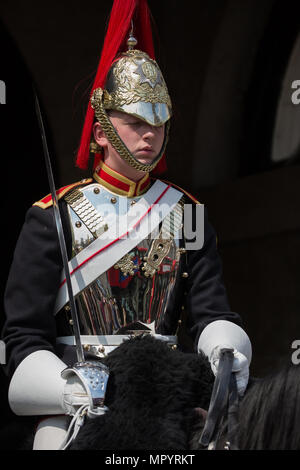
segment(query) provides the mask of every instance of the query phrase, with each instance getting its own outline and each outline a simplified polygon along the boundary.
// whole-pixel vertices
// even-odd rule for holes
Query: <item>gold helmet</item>
[[[165,82],[161,72],[156,62],[149,57],[146,53],[138,50],[130,50],[123,54],[112,66],[108,75],[103,98],[103,105],[106,110],[113,109],[133,115],[145,121],[152,126],[161,126],[171,118],[171,102]]]
[[[119,53],[113,61],[105,77],[104,87],[94,86],[90,102],[91,107],[107,138],[123,159],[134,168],[147,172],[152,171],[163,157],[168,139],[169,127],[169,122],[172,112],[171,102],[166,84],[157,62],[145,52],[134,48],[138,41],[132,36],[132,27],[127,43],[128,51]],[[158,156],[149,164],[140,163],[131,153],[118,135],[109,118],[109,110],[115,110],[129,114],[143,120],[152,126],[159,126],[166,125],[164,143]],[[90,150],[95,153],[99,153],[100,149],[91,137]],[[147,4],[145,0],[136,3]]]

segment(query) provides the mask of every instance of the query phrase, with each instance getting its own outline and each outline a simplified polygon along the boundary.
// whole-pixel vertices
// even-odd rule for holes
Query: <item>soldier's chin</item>
[[[156,156],[156,155],[152,153],[153,154],[147,154],[143,152],[144,153],[137,154],[134,156],[137,161],[143,164],[149,164],[149,165],[155,160]]]
[[[146,159],[140,158],[142,159],[137,159],[139,163],[146,164],[146,165],[150,165],[152,163],[153,159],[149,160],[151,159]]]

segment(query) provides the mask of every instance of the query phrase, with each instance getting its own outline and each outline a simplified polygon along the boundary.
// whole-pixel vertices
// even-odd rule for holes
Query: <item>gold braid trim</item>
[[[95,116],[101,125],[103,131],[110,142],[121,157],[124,160],[132,167],[136,169],[141,171],[148,172],[152,171],[156,166],[162,157],[165,151],[168,140],[170,124],[169,121],[166,124],[164,141],[161,150],[159,154],[152,163],[148,164],[144,164],[135,159],[131,153],[114,128],[104,108],[102,100],[104,91],[100,88],[94,90],[91,100],[91,105],[95,112]]]

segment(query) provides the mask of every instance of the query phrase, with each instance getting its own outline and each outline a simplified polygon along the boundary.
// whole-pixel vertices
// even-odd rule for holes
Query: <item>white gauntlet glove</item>
[[[213,373],[216,375],[219,363],[220,351],[223,348],[230,348],[234,349],[234,355],[233,370],[236,374],[237,389],[240,396],[244,394],[248,383],[249,375],[249,366],[251,362],[252,350],[250,341],[247,335],[243,329],[234,323],[224,320],[216,320],[218,321],[211,322],[203,331],[200,336],[198,344],[198,351],[202,351],[209,359]]]
[[[105,411],[104,400],[109,371],[105,366],[93,361],[77,365],[75,364],[73,368],[67,368],[66,364],[59,359],[56,355],[49,351],[45,350],[40,350],[32,353],[23,360],[17,368],[12,378],[9,389],[9,405],[16,415],[51,415],[62,414],[75,415],[78,410],[83,406],[88,406],[91,414],[96,410],[95,413],[98,414],[97,410]]]

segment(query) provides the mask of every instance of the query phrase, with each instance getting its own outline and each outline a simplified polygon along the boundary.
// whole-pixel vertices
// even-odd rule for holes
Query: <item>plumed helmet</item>
[[[171,102],[165,81],[159,67],[154,58],[154,52],[147,0],[115,0],[95,81],[93,87],[77,159],[77,165],[82,168],[86,168],[89,152],[99,153],[99,149],[93,140],[92,133],[92,128],[95,117],[101,125],[106,136],[122,158],[130,165],[137,169],[147,172],[157,169],[160,174],[166,167],[164,153],[168,138],[169,122],[172,112]],[[165,138],[161,151],[154,161],[149,164],[144,164],[135,159],[117,133],[109,118],[109,110],[115,110],[129,114],[143,120],[153,126],[160,126],[166,124]],[[133,37],[133,23],[139,40]],[[135,24],[132,20],[135,14]],[[139,48],[135,49],[137,43]]]

